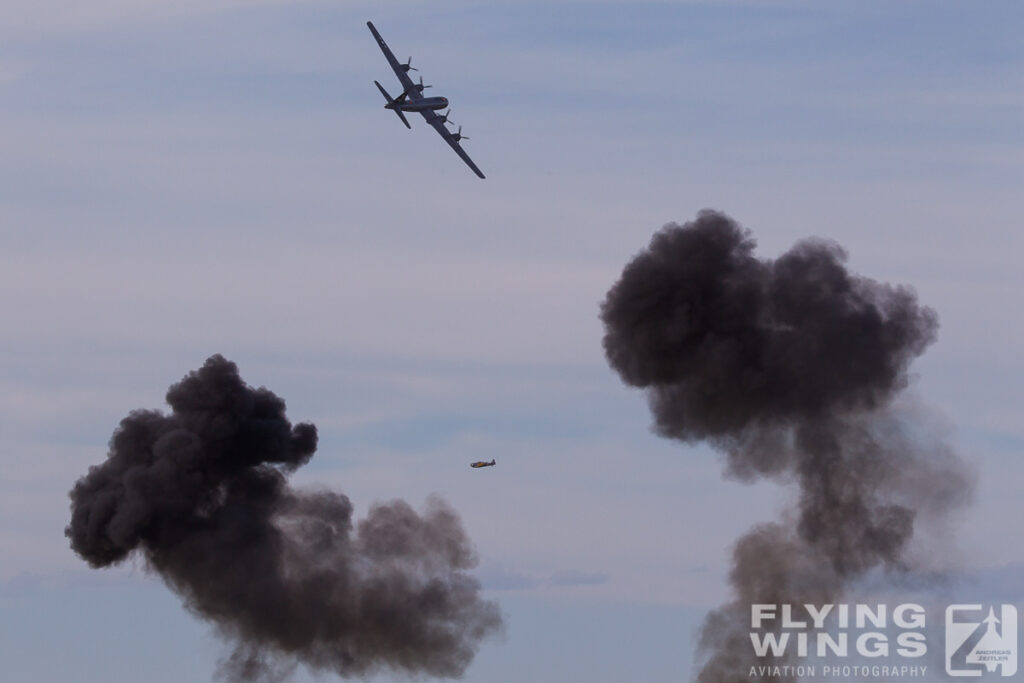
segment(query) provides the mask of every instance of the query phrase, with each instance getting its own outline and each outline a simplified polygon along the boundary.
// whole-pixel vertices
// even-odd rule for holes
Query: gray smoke
[[[909,573],[914,569],[908,545],[923,522],[937,521],[969,496],[971,478],[955,454],[892,401],[908,383],[907,366],[936,339],[937,318],[933,310],[919,305],[912,289],[879,283],[846,271],[846,253],[835,243],[814,239],[802,241],[776,260],[756,258],[751,234],[724,214],[705,210],[692,223],[666,225],[626,267],[601,307],[606,358],[627,384],[646,389],[658,434],[691,443],[704,439],[725,454],[727,474],[746,481],[765,476],[798,483],[796,511],[783,522],[756,526],[736,543],[730,580],[736,599],[708,616],[702,634],[702,682],[751,681],[750,665],[781,663],[755,659],[749,640],[751,603],[834,603],[858,578],[875,569]]]
[[[366,518],[354,524],[350,500],[340,493],[299,491],[287,485],[287,475],[311,459],[318,441],[313,424],[292,425],[285,416],[285,402],[266,388],[253,389],[241,380],[236,365],[217,355],[167,391],[171,414],[134,410],[113,433],[106,462],[92,468],[70,491],[72,519],[66,530],[73,549],[93,567],[112,566],[136,554],[182,597],[189,611],[213,622],[236,647],[220,673],[231,680],[278,680],[287,676],[298,661],[345,676],[368,674],[382,668],[459,678],[472,659],[480,639],[501,627],[498,606],[481,599],[479,582],[465,571],[476,564],[475,553],[456,512],[440,499],[432,498],[422,516],[401,500],[372,506]]]

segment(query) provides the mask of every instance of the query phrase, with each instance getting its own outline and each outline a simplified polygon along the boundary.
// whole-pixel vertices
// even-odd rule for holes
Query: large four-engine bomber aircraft
[[[411,66],[411,56],[404,65],[398,61],[372,23],[368,21],[367,25],[402,85],[404,91],[396,98],[392,98],[378,81],[374,82],[387,101],[385,108],[394,111],[406,126],[412,129],[403,112],[418,112],[437,131],[479,178],[484,179],[484,175],[460,146],[460,140],[469,138],[462,135],[460,126],[458,132],[452,133],[446,126],[450,109],[443,114],[436,114],[437,110],[449,108],[449,101],[444,97],[423,97],[423,90],[432,86],[424,85],[421,76],[418,83],[413,83],[408,72],[416,69]]]

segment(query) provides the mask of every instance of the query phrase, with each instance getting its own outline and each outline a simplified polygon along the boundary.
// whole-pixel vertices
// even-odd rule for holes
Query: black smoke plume
[[[107,460],[78,481],[70,493],[72,517],[66,533],[75,552],[94,567],[108,567],[136,554],[182,597],[189,611],[213,622],[236,647],[220,673],[231,680],[264,680],[285,677],[298,661],[345,676],[367,674],[383,668],[446,677],[459,677],[473,658],[479,639],[501,627],[497,606],[479,598],[479,583],[465,571],[476,564],[475,553],[455,511],[439,499],[431,499],[422,516],[401,500],[372,506],[366,518],[354,524],[349,498],[330,491],[299,491],[288,486],[287,475],[310,460],[317,446],[317,428],[307,423],[292,426],[285,416],[285,402],[267,389],[246,386],[233,363],[214,355],[167,391],[171,414],[137,409],[123,420],[112,436]]]
[[[934,521],[965,500],[972,482],[964,467],[947,445],[922,435],[907,412],[894,406],[893,399],[908,383],[908,365],[936,339],[937,317],[931,309],[919,305],[912,289],[882,284],[846,271],[844,250],[835,243],[814,239],[803,241],[775,260],[757,258],[752,235],[724,214],[705,210],[692,223],[666,225],[627,266],[601,306],[607,360],[627,384],[645,389],[659,434],[687,442],[706,440],[726,455],[726,473],[746,481],[765,476],[798,483],[797,511],[782,522],[757,526],[736,543],[730,579],[736,599],[707,617],[701,638],[704,663],[699,678],[702,683],[751,681],[751,665],[773,663],[755,659],[750,642],[750,604],[832,603],[870,570],[913,571],[909,545],[922,521]]]

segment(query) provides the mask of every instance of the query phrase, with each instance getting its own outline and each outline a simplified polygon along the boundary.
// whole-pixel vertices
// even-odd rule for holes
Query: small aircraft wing
[[[458,140],[452,132],[448,130],[442,118],[432,111],[427,110],[420,112],[429,124],[438,132],[460,157],[473,171],[480,178],[484,180],[485,176],[462,148]]]
[[[396,58],[372,23],[368,20],[367,25],[378,43],[389,64],[395,73],[401,84],[408,99],[413,100],[417,100],[422,98],[422,93],[413,82],[406,71]]]

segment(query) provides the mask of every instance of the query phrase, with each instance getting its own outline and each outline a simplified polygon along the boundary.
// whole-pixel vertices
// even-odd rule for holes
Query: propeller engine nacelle
[[[407,58],[407,62],[403,64],[399,64],[404,72],[415,71],[419,70],[411,66],[411,56]]]
[[[457,132],[452,134],[453,140],[457,142],[461,140],[466,140],[471,139],[467,136],[463,136],[461,132],[462,128],[460,125]]]
[[[424,89],[433,87],[431,86],[433,85],[424,85],[422,75],[419,79],[419,83],[415,86],[420,93],[422,93]]]

